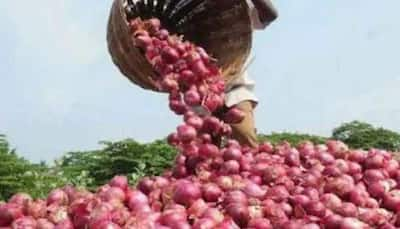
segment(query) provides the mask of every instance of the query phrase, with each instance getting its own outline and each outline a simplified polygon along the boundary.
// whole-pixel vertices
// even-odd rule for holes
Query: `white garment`
[[[254,102],[256,105],[258,102],[258,100],[254,93],[255,82],[249,78],[247,71],[246,71],[236,78],[228,85],[226,85],[225,96],[225,106],[230,107],[244,101],[248,100]],[[251,19],[252,26],[253,30],[258,30],[263,29],[263,26],[259,19],[258,13],[251,0],[246,0],[249,7]],[[249,58],[244,66],[248,66],[248,62]]]

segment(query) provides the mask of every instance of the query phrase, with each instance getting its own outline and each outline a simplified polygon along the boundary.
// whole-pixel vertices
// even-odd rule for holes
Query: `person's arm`
[[[257,12],[262,29],[263,29],[266,27],[279,16],[277,11],[270,0],[251,0],[254,6],[254,7],[257,11]]]

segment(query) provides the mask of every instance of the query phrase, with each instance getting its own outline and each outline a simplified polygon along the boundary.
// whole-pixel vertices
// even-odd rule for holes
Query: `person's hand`
[[[277,11],[270,0],[250,0],[252,1],[254,6],[257,11],[259,19],[264,28],[278,17],[278,13]]]

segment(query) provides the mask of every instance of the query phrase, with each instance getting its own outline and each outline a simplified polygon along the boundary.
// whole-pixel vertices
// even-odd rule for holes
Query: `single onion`
[[[347,217],[345,218],[344,218],[341,224],[340,229],[365,229],[370,228],[367,225],[355,218]]]
[[[181,204],[188,206],[201,197],[202,193],[200,188],[195,184],[189,181],[183,180],[185,181],[180,181],[177,185],[175,191],[173,195],[173,199],[176,203]]]
[[[212,219],[217,223],[222,223],[224,219],[224,215],[219,209],[215,208],[208,208],[204,213],[202,216],[202,218],[208,218]]]
[[[248,206],[242,203],[231,203],[233,204],[229,204],[226,208],[226,211],[229,216],[231,216],[235,223],[239,225],[241,227],[245,227],[250,219],[250,215],[248,210]]]
[[[126,190],[128,186],[128,180],[126,176],[115,176],[109,183],[109,185],[113,187],[117,187],[123,190]]]
[[[133,211],[137,211],[144,207],[148,205],[149,201],[147,196],[141,192],[137,190],[130,190],[127,194],[127,199],[128,207]]]
[[[323,222],[326,229],[335,229],[340,228],[341,225],[343,220],[343,217],[339,215],[333,214],[331,215],[326,215],[328,216],[324,217]]]
[[[209,183],[202,186],[202,190],[204,199],[209,202],[217,202],[222,195],[222,191],[220,187],[217,185],[213,183]]]
[[[8,203],[11,203],[19,205],[23,205],[27,202],[32,201],[32,197],[28,194],[24,193],[18,193],[16,194],[15,194],[9,199]]]

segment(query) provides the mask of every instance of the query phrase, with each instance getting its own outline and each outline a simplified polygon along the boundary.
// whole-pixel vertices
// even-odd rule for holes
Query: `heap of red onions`
[[[224,82],[214,62],[203,49],[168,33],[157,19],[143,21],[136,19],[129,23],[132,30],[132,42],[139,47],[158,73],[156,80],[160,89],[169,93],[169,106],[176,114],[183,115],[185,123],[179,126],[176,132],[168,137],[168,142],[179,150],[174,167],[160,176],[142,178],[136,188],[129,186],[125,176],[117,176],[93,193],[69,186],[53,190],[46,200],[33,200],[28,194],[16,194],[6,203],[0,203],[0,228],[36,228],[41,229],[54,228],[71,229],[75,228],[110,229],[128,228],[149,229],[184,229],[188,228],[211,229],[233,229],[237,228],[260,229],[301,229],[359,229],[370,228],[391,229],[400,227],[400,180],[399,163],[392,158],[390,153],[382,150],[349,150],[345,144],[337,141],[328,141],[326,145],[316,145],[307,141],[295,148],[286,142],[276,146],[266,142],[253,150],[230,138],[231,129],[227,123],[240,122],[244,115],[235,108],[223,109]],[[198,113],[192,111],[195,106],[208,112]]]

